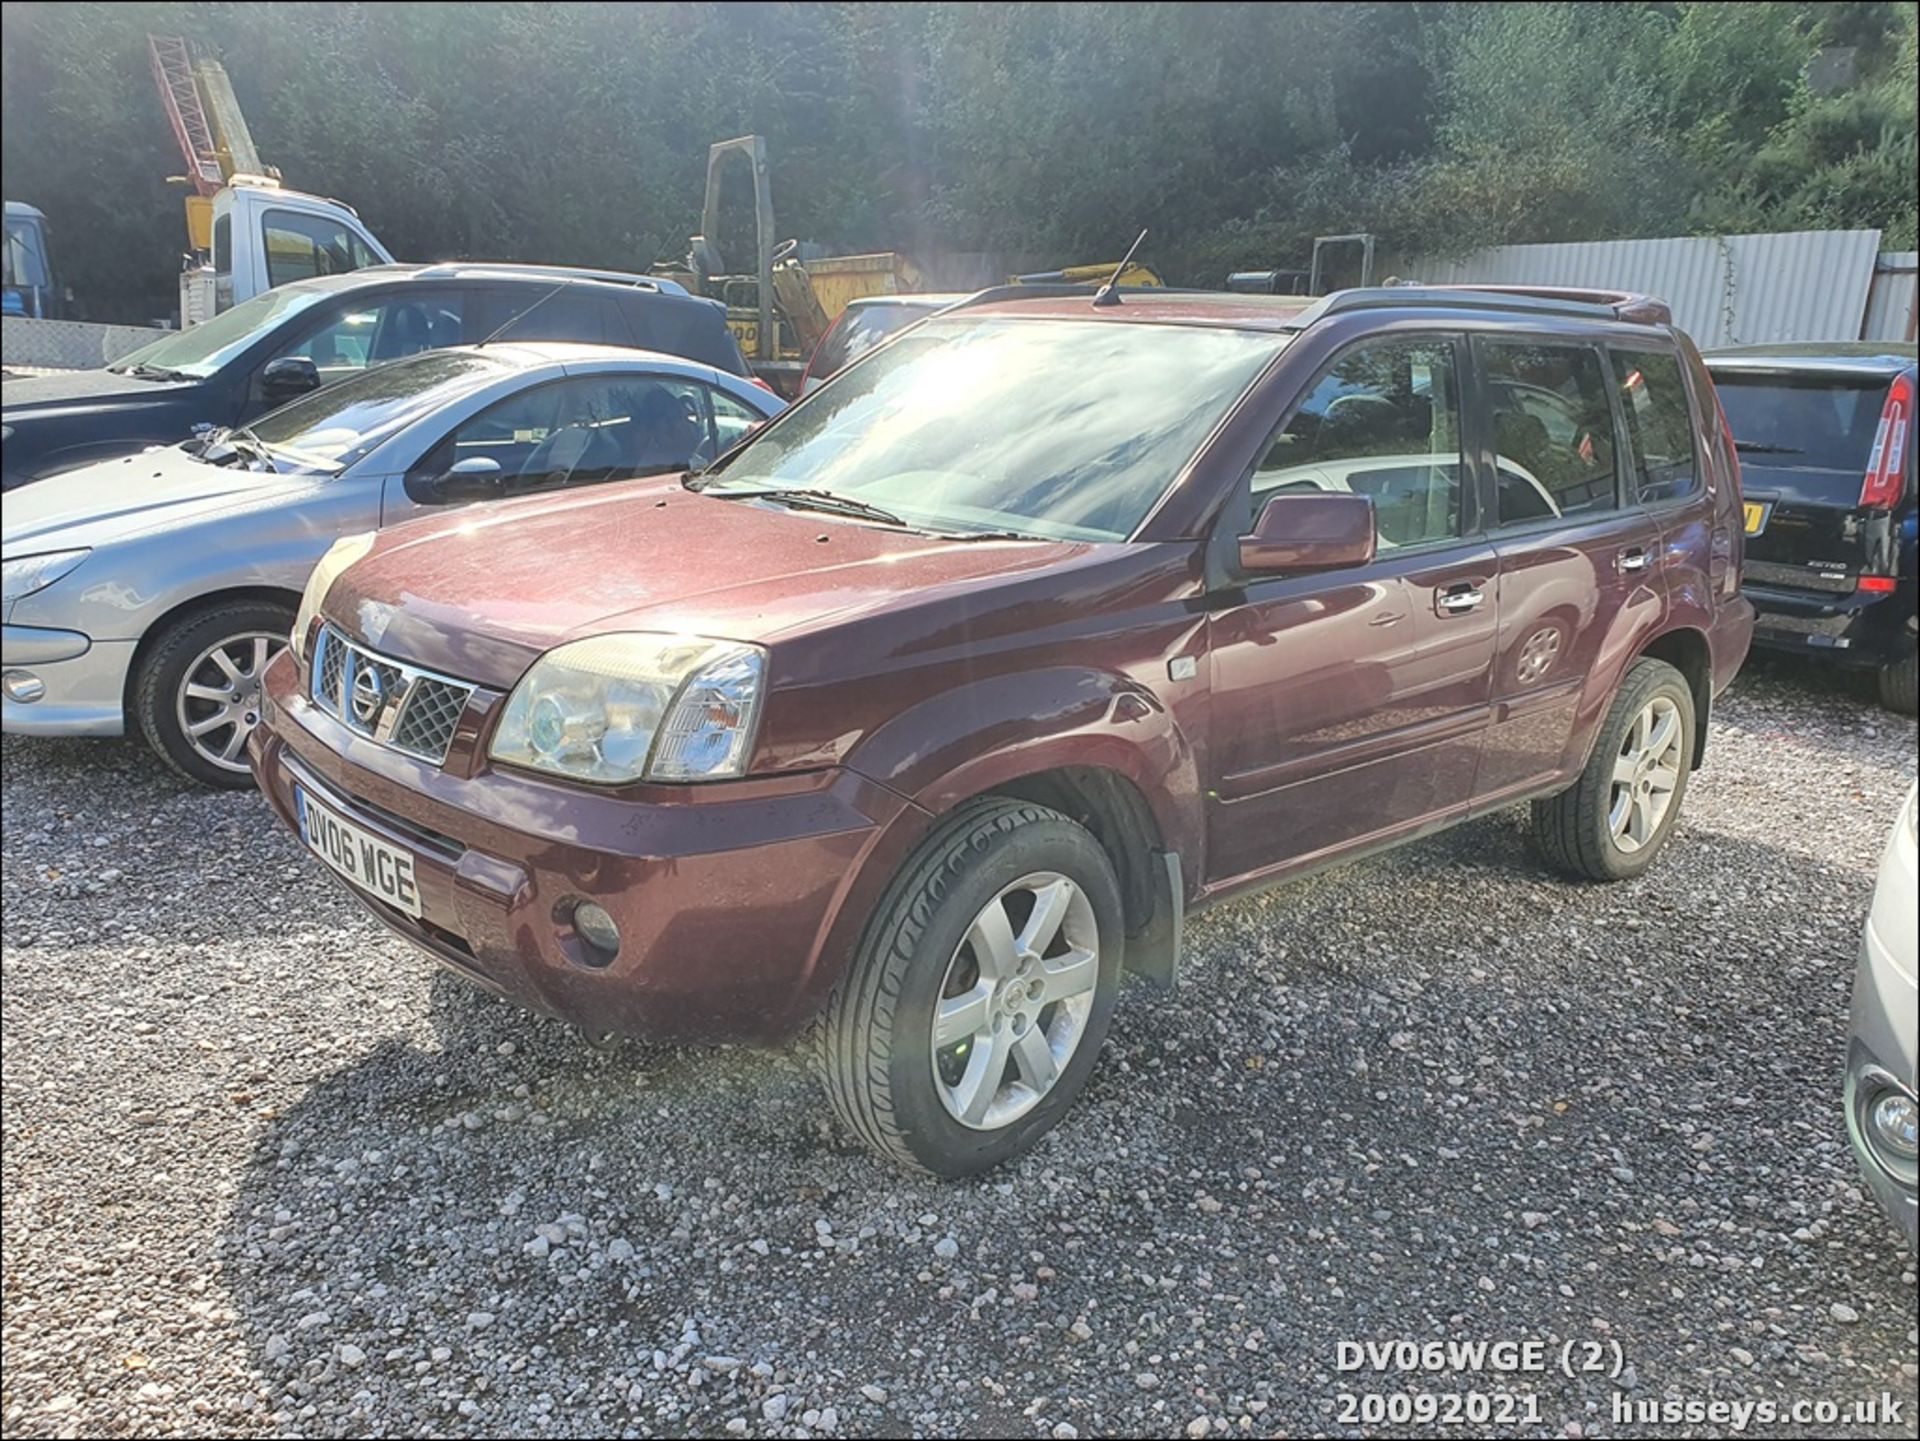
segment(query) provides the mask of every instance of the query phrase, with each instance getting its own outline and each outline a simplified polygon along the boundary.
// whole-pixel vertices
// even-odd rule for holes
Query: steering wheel
[[[616,442],[604,429],[569,426],[553,432],[536,446],[517,478],[521,489],[556,488],[569,484],[574,475],[608,468],[618,463],[618,457],[606,453],[616,448]],[[584,429],[586,437],[577,454],[564,467],[555,464],[561,440],[572,436],[579,436]],[[597,453],[601,458],[598,464],[588,463]]]
[[[1355,410],[1364,406],[1382,407],[1392,412],[1399,408],[1387,397],[1365,392],[1358,392],[1335,398],[1328,406],[1325,413],[1328,420],[1332,420],[1337,415],[1346,410]]]

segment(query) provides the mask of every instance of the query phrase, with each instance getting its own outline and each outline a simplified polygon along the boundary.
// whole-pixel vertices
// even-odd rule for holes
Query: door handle
[[[1617,569],[1623,573],[1634,573],[1646,571],[1651,567],[1653,558],[1649,552],[1639,547],[1633,547],[1622,552],[1617,559]]]
[[[1435,592],[1434,606],[1437,613],[1443,616],[1465,614],[1477,608],[1485,600],[1485,593],[1474,582],[1463,582]]]

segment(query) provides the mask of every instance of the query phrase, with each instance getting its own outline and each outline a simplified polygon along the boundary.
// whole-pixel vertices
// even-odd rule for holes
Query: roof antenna
[[[1121,297],[1118,292],[1119,281],[1148,232],[1143,228],[1109,279],[1095,295],[1092,304],[1099,308],[1121,304]]]
[[[532,312],[566,288],[567,281],[563,280],[551,289],[520,310],[516,312],[482,340],[477,343],[475,348],[480,348],[490,344]]]

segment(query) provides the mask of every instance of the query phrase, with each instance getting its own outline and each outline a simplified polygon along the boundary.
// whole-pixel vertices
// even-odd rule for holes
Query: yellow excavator
[[[655,264],[649,273],[677,281],[693,293],[724,302],[728,325],[755,374],[786,396],[796,394],[808,356],[847,302],[859,296],[911,292],[922,288],[921,272],[904,256],[890,252],[799,261],[797,241],[775,244],[767,147],[764,137],[752,135],[714,143],[709,150],[701,232],[691,237],[685,259]],[[743,160],[751,168],[755,219],[756,263],[752,271],[729,271],[716,245],[726,166]]]
[[[656,263],[649,273],[681,283],[692,293],[724,302],[727,322],[755,374],[788,398],[797,395],[809,356],[850,301],[867,296],[916,293],[927,289],[926,278],[913,262],[897,251],[800,259],[795,239],[776,243],[767,146],[764,137],[751,135],[714,143],[709,150],[700,233],[690,237],[688,254],[681,260]],[[742,162],[751,166],[755,218],[756,262],[752,272],[730,271],[712,238],[719,232],[722,186],[729,165]],[[1105,282],[1114,273],[1114,262],[1012,277],[1009,283]],[[1160,278],[1147,266],[1129,263],[1117,283],[1124,285],[1160,285]]]

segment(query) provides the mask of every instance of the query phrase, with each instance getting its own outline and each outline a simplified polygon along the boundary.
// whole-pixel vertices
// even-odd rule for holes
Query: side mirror
[[[321,380],[317,366],[311,359],[303,356],[283,356],[268,362],[261,374],[261,389],[265,399],[278,403],[319,388]]]
[[[499,495],[505,475],[498,460],[487,456],[473,456],[458,461],[446,472],[433,480],[431,488],[436,499],[445,502],[489,499]]]
[[[1367,565],[1374,559],[1376,548],[1374,505],[1370,497],[1343,492],[1282,494],[1267,498],[1251,533],[1239,537],[1239,554],[1242,570],[1252,574],[1319,571]]]

